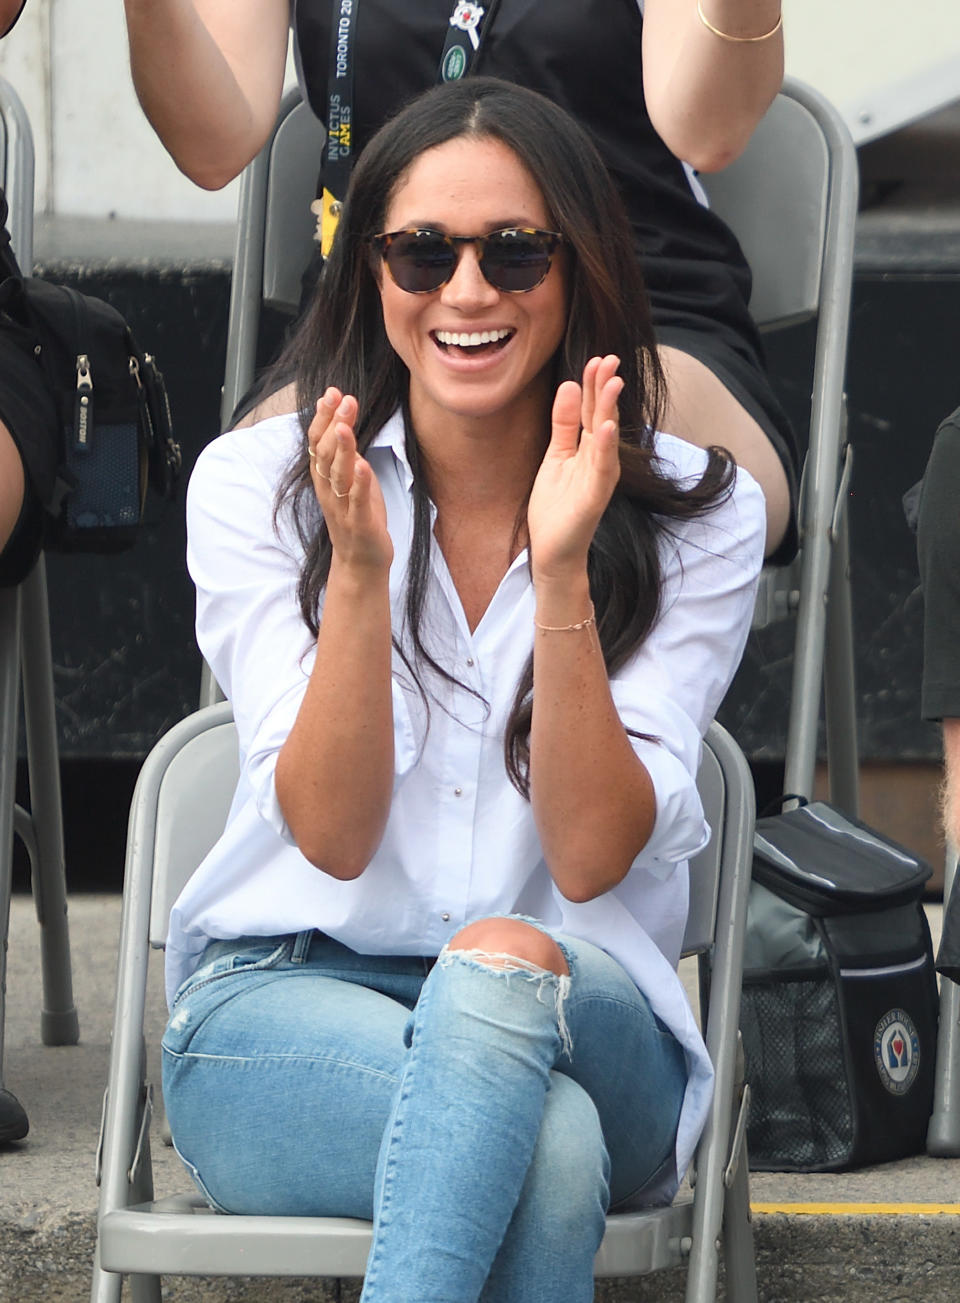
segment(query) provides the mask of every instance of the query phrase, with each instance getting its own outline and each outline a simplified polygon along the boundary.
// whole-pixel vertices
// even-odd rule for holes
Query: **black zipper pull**
[[[137,399],[141,425],[141,431],[145,437],[148,449],[152,448],[156,439],[154,424],[147,394],[143,381],[139,362],[136,356],[132,354],[129,357],[129,372],[137,387]]]
[[[73,440],[74,450],[88,452],[93,429],[93,379],[88,354],[77,354],[76,365],[77,378],[74,417],[74,427]]]

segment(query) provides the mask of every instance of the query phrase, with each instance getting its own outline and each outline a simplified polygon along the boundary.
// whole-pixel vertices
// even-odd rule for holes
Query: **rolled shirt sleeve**
[[[668,874],[672,865],[690,858],[706,844],[709,835],[696,787],[702,739],[736,672],[750,627],[765,539],[765,505],[761,489],[747,472],[739,470],[731,496],[703,517],[686,523],[665,538],[661,548],[664,588],[660,617],[639,651],[611,681],[613,700],[636,753],[648,770],[656,796],[655,827],[639,858],[653,872]],[[682,468],[687,447],[673,448],[679,441],[660,437],[668,452],[674,451]]]

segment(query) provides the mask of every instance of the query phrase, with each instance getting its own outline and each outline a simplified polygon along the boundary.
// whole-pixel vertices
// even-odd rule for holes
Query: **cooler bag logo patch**
[[[874,1036],[874,1053],[876,1065],[882,1084],[893,1095],[902,1095],[908,1091],[916,1078],[919,1066],[920,1052],[919,1036],[912,1020],[903,1009],[897,1008],[889,1011],[878,1022]]]

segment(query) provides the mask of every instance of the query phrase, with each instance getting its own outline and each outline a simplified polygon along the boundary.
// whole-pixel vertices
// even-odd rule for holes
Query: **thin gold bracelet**
[[[591,601],[591,610],[590,615],[583,620],[579,622],[565,626],[548,626],[541,624],[534,618],[534,625],[536,629],[543,633],[552,632],[566,632],[581,631],[589,628],[595,624],[595,608]]]
[[[726,41],[734,43],[756,43],[765,41],[771,38],[781,29],[783,21],[782,9],[775,25],[764,34],[756,36],[736,36],[725,32],[714,26],[705,15],[702,6],[702,0],[697,0],[697,14],[704,27],[716,36]]]

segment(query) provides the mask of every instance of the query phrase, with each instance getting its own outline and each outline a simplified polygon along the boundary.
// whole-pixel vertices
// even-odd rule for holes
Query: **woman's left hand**
[[[591,358],[584,369],[582,385],[566,380],[558,388],[553,407],[551,439],[532,489],[527,515],[534,578],[563,578],[583,568],[594,532],[618,482],[620,472],[618,449],[619,434],[618,403],[624,381],[616,374],[621,360],[613,355]]]

